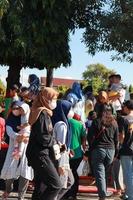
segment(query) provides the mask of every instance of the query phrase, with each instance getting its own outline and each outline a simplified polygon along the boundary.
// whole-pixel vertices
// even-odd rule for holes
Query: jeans
[[[120,157],[121,161],[123,170],[124,181],[126,188],[126,195],[128,196],[128,200],[133,200],[133,156],[122,156]]]
[[[124,190],[123,177],[123,173],[121,163],[122,162],[118,159],[117,159],[113,162],[112,169],[112,173],[113,185],[115,189],[120,190]]]
[[[97,148],[92,151],[92,165],[94,174],[96,181],[96,185],[98,190],[98,194],[100,198],[105,198],[107,193],[107,171],[109,168],[109,167],[113,160],[115,151],[114,149],[107,149],[101,148]]]

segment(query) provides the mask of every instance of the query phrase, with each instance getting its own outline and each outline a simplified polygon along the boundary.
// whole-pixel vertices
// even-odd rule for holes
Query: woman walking
[[[109,168],[109,167],[113,160],[115,155],[118,153],[118,135],[119,133],[117,124],[112,114],[112,108],[108,106],[103,108],[104,109],[100,118],[94,120],[90,129],[88,136],[88,143],[92,145],[90,145],[92,164],[93,170],[96,181],[96,185],[98,189],[99,200],[105,200],[105,199],[107,195],[107,172]]]
[[[35,186],[34,191],[32,196],[32,200],[53,200],[57,199],[58,194],[62,186],[60,180],[59,176],[55,167],[55,160],[53,147],[55,141],[53,135],[53,129],[51,121],[52,111],[56,107],[56,103],[58,94],[55,90],[51,88],[45,87],[45,88],[41,90],[37,96],[34,101],[31,109],[31,113],[29,122],[31,125],[31,134],[29,140],[29,142],[26,155],[27,155],[28,160],[28,164],[33,167],[35,176]]]
[[[70,168],[69,159],[70,151],[71,135],[72,137],[71,129],[70,125],[68,121],[68,117],[72,114],[71,113],[75,114],[74,113],[72,110],[72,105],[69,101],[65,100],[59,100],[57,104],[57,106],[53,113],[52,120],[54,127],[54,135],[56,139],[62,146],[61,158],[59,159],[58,164],[58,169],[60,177],[60,179],[62,183],[62,189],[59,194],[58,196],[58,200],[62,198],[64,195],[71,187],[74,183],[74,180],[72,172]]]

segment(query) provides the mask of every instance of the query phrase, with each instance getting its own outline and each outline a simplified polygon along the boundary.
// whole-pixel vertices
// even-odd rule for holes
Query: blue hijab
[[[37,95],[39,91],[40,83],[39,78],[34,74],[30,74],[29,77],[29,82],[30,86],[29,86],[28,90],[34,94]]]
[[[72,135],[71,130],[70,124],[69,124],[67,116],[72,106],[72,105],[69,101],[65,100],[58,100],[57,102],[57,106],[53,111],[52,121],[53,127],[57,122],[62,121],[67,125],[67,129],[66,144],[67,148],[70,148],[71,138]]]
[[[83,94],[82,96],[82,91],[80,83],[76,82],[74,82],[72,86],[72,91],[71,92],[75,94],[79,100],[82,100]]]
[[[73,107],[74,107],[77,102],[83,99],[83,96],[81,87],[80,83],[76,82],[74,82],[72,86],[71,92],[69,93],[68,94],[66,98],[67,100],[71,102]]]

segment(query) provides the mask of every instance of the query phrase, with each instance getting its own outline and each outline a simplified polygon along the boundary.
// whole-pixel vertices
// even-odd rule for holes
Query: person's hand
[[[88,161],[88,157],[84,155],[83,158],[83,160]]]
[[[74,151],[71,149],[69,153],[70,158],[73,158],[74,156]]]
[[[117,159],[118,160],[117,156],[115,156],[113,160],[114,163]]]
[[[20,130],[21,130],[21,126],[17,126],[17,129]]]
[[[133,123],[129,125],[129,130],[133,131]]]
[[[65,173],[64,168],[63,167],[59,167],[58,170],[59,175],[64,175]]]
[[[25,137],[22,133],[20,136],[19,134],[16,138],[17,142],[20,143],[24,140]]]
[[[29,137],[25,137],[23,140],[24,143],[27,144],[29,140]]]

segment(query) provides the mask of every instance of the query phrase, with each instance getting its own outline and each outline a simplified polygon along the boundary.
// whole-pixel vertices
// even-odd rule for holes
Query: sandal
[[[9,195],[9,193],[5,192],[2,194],[2,200],[7,200]]]

